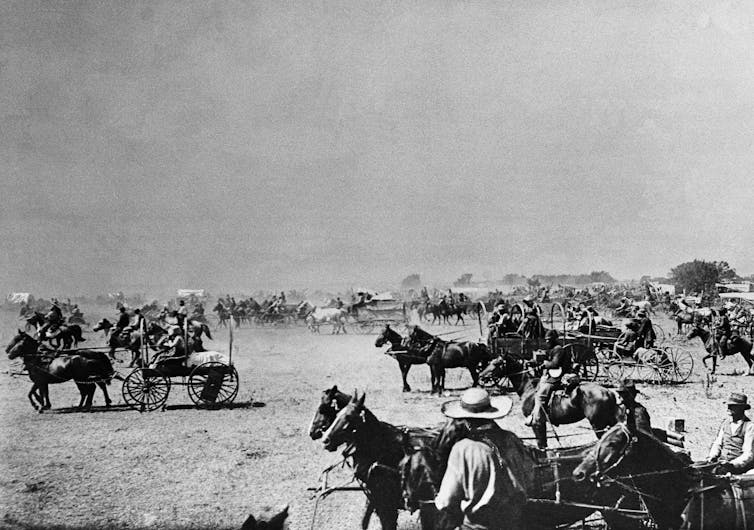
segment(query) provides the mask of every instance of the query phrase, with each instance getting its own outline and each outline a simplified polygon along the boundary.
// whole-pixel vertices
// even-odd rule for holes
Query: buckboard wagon
[[[679,383],[687,381],[693,370],[693,359],[688,351],[672,346],[662,346],[645,349],[636,357],[622,356],[615,346],[622,331],[619,327],[596,325],[589,316],[589,333],[583,333],[577,330],[568,329],[568,323],[565,310],[561,304],[555,303],[551,306],[549,318],[549,328],[559,331],[564,349],[570,350],[573,361],[578,367],[578,375],[584,380],[593,381],[600,377],[615,381],[625,378],[631,378],[658,383]],[[525,360],[535,360],[535,351],[546,349],[544,337],[526,338],[517,333],[507,333],[500,337],[489,337],[488,344],[494,357],[510,355]],[[517,305],[517,310],[523,315],[523,308]]]
[[[374,331],[378,328],[387,324],[394,326],[407,325],[409,321],[408,316],[408,311],[405,302],[398,300],[372,300],[365,306],[359,307],[355,319],[347,327],[356,334],[368,334]]]
[[[143,355],[144,367],[134,369],[125,377],[122,388],[122,396],[128,406],[141,412],[164,409],[172,387],[184,385],[190,398],[197,407],[212,408],[230,405],[235,400],[239,389],[239,375],[231,359],[218,352],[208,351],[191,353],[183,364],[176,362],[167,357],[165,363],[155,363],[156,357],[150,365],[149,351],[145,344]],[[229,352],[232,351],[233,341],[232,326],[230,326]]]

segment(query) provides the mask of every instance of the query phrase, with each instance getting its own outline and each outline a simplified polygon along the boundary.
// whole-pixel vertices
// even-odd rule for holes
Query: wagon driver
[[[182,329],[178,326],[172,326],[169,331],[168,338],[162,345],[162,350],[160,355],[156,362],[157,365],[182,365],[187,357],[187,353],[184,339],[182,333]]]
[[[707,457],[707,462],[714,462],[718,464],[716,471],[722,473],[730,472],[736,474],[742,474],[754,468],[754,425],[744,412],[750,408],[747,396],[741,393],[731,393],[726,403],[729,417],[723,422]]]
[[[463,519],[458,528],[462,530],[489,530],[518,529],[522,527],[522,511],[526,496],[524,487],[510,471],[502,449],[510,445],[504,442],[512,434],[500,428],[493,420],[501,418],[511,410],[512,401],[505,396],[490,397],[484,389],[472,388],[465,391],[458,400],[447,402],[442,406],[442,413],[455,424],[448,426],[466,432],[465,436],[454,443],[449,454],[446,470],[435,500],[436,508],[451,517],[461,515]]]

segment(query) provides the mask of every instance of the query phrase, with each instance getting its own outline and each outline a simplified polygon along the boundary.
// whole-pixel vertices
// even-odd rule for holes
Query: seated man
[[[183,365],[188,356],[181,327],[174,326],[170,328],[167,339],[161,343],[161,351],[155,358],[153,366]]]
[[[621,298],[621,303],[619,307],[615,309],[615,315],[620,316],[626,316],[631,308],[631,305],[629,301],[626,297]]]
[[[637,348],[638,335],[637,335],[636,330],[638,327],[638,322],[632,319],[624,320],[624,330],[618,338],[615,345],[615,349],[621,356],[628,357],[633,356]]]
[[[724,421],[713,444],[707,457],[707,461],[717,463],[716,473],[727,473],[742,474],[754,468],[754,425],[745,414],[746,410],[750,408],[746,395],[739,393],[732,393],[726,402],[729,418]]]

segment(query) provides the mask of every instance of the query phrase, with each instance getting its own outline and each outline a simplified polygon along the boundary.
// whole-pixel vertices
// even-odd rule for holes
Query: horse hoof
[[[403,392],[411,392],[411,388],[409,387],[404,387],[403,390]]]

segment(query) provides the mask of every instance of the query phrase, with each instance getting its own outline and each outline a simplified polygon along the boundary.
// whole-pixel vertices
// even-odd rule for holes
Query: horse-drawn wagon
[[[164,409],[172,387],[177,386],[185,386],[192,402],[199,407],[213,408],[231,404],[237,396],[239,387],[239,378],[238,373],[232,362],[232,353],[228,358],[219,352],[207,351],[191,353],[184,362],[175,362],[169,358],[161,359],[156,358],[149,360],[149,349],[145,341],[142,367],[134,369],[123,379],[122,396],[128,406],[141,412]],[[232,352],[232,327],[230,332],[229,351]]]
[[[373,298],[371,301],[362,306],[352,308],[351,315],[352,319],[348,327],[353,332],[359,334],[367,334],[371,333],[382,326],[389,325],[396,326],[407,325],[409,321],[406,303],[400,300],[384,298],[384,299]]]
[[[571,325],[562,304],[554,303],[550,308],[549,323],[550,329],[556,329],[560,333],[563,347],[571,352],[572,358],[582,380],[593,381],[602,376],[610,380],[630,378],[661,383],[681,383],[689,378],[693,369],[693,359],[689,352],[678,347],[665,345],[643,349],[634,357],[621,355],[616,347],[621,331],[618,327],[597,324],[588,312],[588,325],[583,327]],[[509,355],[524,360],[534,360],[535,351],[545,349],[544,332],[530,339],[517,333],[507,333],[499,337],[491,337],[488,341],[493,356]],[[523,308],[517,308],[518,313],[511,311],[514,321],[518,314],[523,315]],[[502,381],[491,381],[499,385]]]

